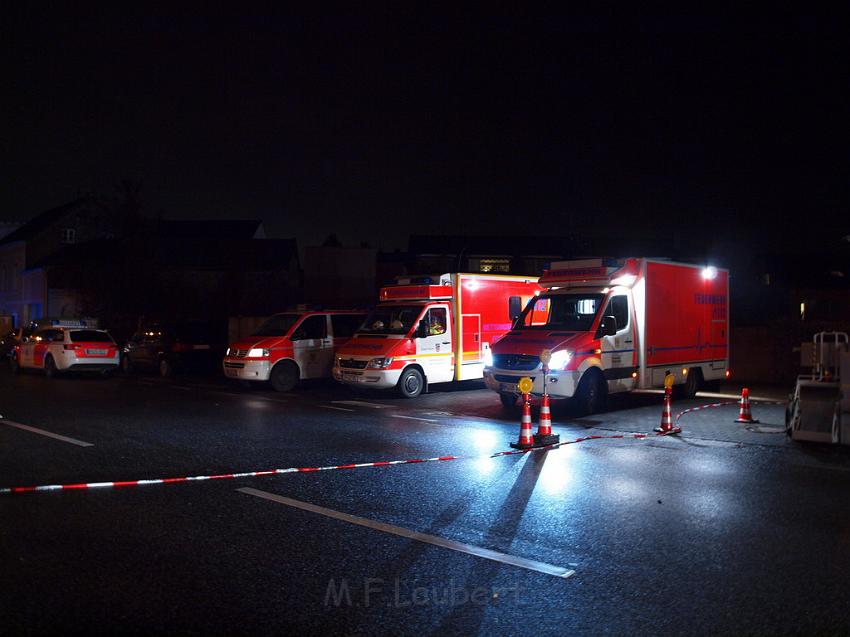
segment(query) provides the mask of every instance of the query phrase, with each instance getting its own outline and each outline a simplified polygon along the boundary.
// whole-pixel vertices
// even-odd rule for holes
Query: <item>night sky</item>
[[[212,13],[210,9],[129,15],[123,10],[70,6],[50,9],[25,4],[6,7],[2,21],[4,83],[2,219],[24,220],[85,190],[110,194],[121,179],[141,180],[146,214],[177,218],[263,218],[271,236],[297,236],[300,246],[319,243],[332,231],[347,243],[404,249],[408,233],[553,235],[588,232],[613,223],[622,232],[651,233],[662,227],[705,236],[718,243],[745,238],[766,249],[791,245],[813,224],[848,233],[848,63],[846,33],[830,16],[762,15],[756,20],[734,14],[649,16],[627,22],[607,17],[499,12],[431,13],[407,7],[364,2],[342,12],[325,7],[323,13]]]

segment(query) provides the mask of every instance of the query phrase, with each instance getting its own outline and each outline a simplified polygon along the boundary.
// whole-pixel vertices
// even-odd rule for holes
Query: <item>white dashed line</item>
[[[393,417],[406,419],[426,422],[435,423],[440,422],[437,420],[424,418],[394,414],[393,413]]]
[[[575,574],[574,570],[498,552],[490,549],[462,543],[373,520],[367,519],[259,490],[247,487],[236,489],[240,492],[334,519],[452,550],[510,565],[562,578],[567,578]]]
[[[94,446],[93,444],[72,438],[53,433],[45,430],[3,419],[0,423],[41,435],[65,442],[84,447]]]
[[[319,407],[329,409],[348,412],[352,412],[356,411],[354,409],[350,409],[328,405],[319,405]]]

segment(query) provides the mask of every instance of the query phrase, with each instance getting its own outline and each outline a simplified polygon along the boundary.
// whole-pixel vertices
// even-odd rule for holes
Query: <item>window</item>
[[[619,331],[627,327],[629,322],[628,301],[627,297],[624,295],[619,295],[611,298],[603,316],[607,316],[611,315],[615,317],[616,321],[617,329]]]
[[[602,294],[553,294],[542,295],[527,305],[514,329],[545,329],[571,331],[586,331],[590,329],[593,323],[597,310],[601,306]]]
[[[522,302],[521,297],[517,296],[510,296],[509,299],[509,316],[511,321],[515,321],[522,313]]]
[[[510,259],[506,258],[482,258],[477,260],[477,271],[484,273],[510,273]],[[471,260],[473,265],[475,260]]]
[[[426,318],[428,329],[428,335],[441,335],[446,333],[447,329],[447,308],[431,308]]]
[[[307,318],[298,326],[292,336],[292,340],[315,339],[321,339],[327,337],[327,319],[326,315],[315,315]]]
[[[353,314],[351,315],[331,315],[331,319],[334,336],[344,338],[350,337],[362,323],[365,316],[361,314]]]
[[[88,342],[109,343],[113,343],[113,339],[111,337],[106,331],[96,330],[74,330],[69,332],[70,340],[73,342]]]
[[[76,232],[74,228],[63,228],[61,231],[61,239],[62,243],[67,244],[75,244],[75,234]]]

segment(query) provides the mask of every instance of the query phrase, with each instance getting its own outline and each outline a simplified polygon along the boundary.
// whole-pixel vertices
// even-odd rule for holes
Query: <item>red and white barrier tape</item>
[[[740,401],[725,401],[723,402],[715,403],[703,405],[687,409],[677,414],[675,420],[677,424],[679,420],[685,414],[702,410],[731,405],[740,406]],[[785,405],[786,401],[771,401],[755,400],[751,399],[749,404],[766,405]]]
[[[294,473],[308,473],[321,471],[342,470],[456,460],[486,459],[552,449],[571,444],[600,439],[643,439],[664,436],[679,433],[682,429],[675,428],[667,432],[643,433],[626,433],[611,435],[591,435],[542,447],[498,452],[487,456],[443,456],[431,458],[370,462],[366,463],[346,464],[317,467],[296,467],[224,474],[106,482],[93,482],[0,488],[0,494],[7,494],[63,490],[77,490],[116,487],[125,487],[241,478],[267,476]]]

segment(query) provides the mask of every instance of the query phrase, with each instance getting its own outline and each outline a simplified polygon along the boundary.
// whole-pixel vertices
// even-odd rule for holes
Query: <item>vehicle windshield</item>
[[[285,336],[297,321],[301,318],[301,314],[277,314],[266,320],[251,336],[266,337]]]
[[[71,342],[88,342],[109,343],[113,343],[113,340],[107,332],[99,330],[73,330],[69,332]]]
[[[520,330],[536,329],[545,330],[590,331],[595,316],[604,298],[602,294],[542,294],[529,302],[522,314],[517,320],[513,329]]]
[[[389,305],[376,307],[367,317],[357,333],[365,334],[406,334],[410,331],[423,309],[422,305]]]

